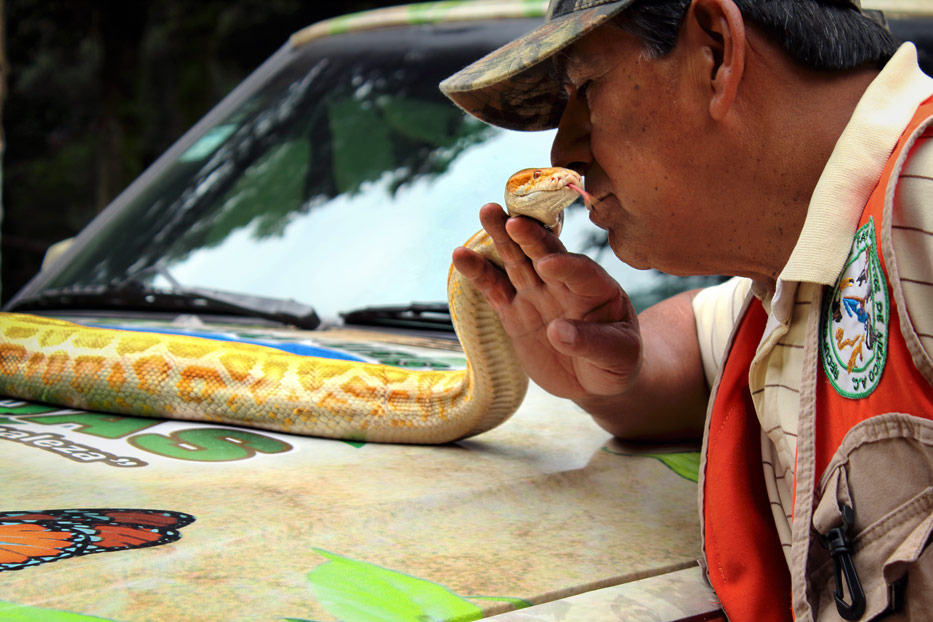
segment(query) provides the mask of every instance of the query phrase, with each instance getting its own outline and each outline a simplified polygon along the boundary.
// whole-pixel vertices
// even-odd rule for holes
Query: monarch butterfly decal
[[[181,537],[179,529],[193,522],[196,517],[186,514],[172,511],[141,509],[56,509],[58,510],[0,512],[0,572],[21,569],[41,564],[94,553],[117,551],[155,546],[174,542]]]

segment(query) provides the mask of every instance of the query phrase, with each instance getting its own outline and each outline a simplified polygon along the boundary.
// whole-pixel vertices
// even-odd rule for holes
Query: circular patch
[[[855,399],[869,396],[879,384],[885,365],[887,356],[888,325],[890,305],[886,280],[877,252],[877,243],[873,218],[856,231],[851,250],[843,270],[830,296],[824,296],[821,323],[821,356],[826,376],[840,395]]]

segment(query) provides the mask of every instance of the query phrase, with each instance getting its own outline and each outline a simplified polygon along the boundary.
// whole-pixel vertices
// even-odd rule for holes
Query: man
[[[620,260],[677,274],[725,274],[739,277],[713,289],[678,295],[636,316],[622,288],[588,258],[568,253],[554,237],[529,219],[509,219],[495,203],[482,207],[480,217],[506,264],[503,272],[463,248],[454,251],[454,263],[496,309],[531,378],[552,393],[575,400],[612,434],[629,439],[705,439],[700,492],[707,574],[731,620],[846,619],[928,619],[933,591],[933,466],[933,305],[933,139],[933,81],[918,70],[913,46],[897,47],[884,27],[861,12],[857,0],[552,0],[548,23],[451,77],[440,86],[459,106],[487,122],[515,129],[557,128],[551,162],[584,173],[593,222],[608,230],[610,245]]]

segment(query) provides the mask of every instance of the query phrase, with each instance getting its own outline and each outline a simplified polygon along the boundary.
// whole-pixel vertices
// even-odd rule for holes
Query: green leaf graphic
[[[110,622],[109,619],[86,615],[48,609],[25,605],[19,605],[12,603],[0,601],[0,622]]]
[[[681,452],[675,453],[642,454],[657,459],[661,461],[679,475],[694,482],[698,482],[698,476],[700,461],[700,452]]]
[[[639,451],[630,451],[615,449],[607,446],[602,448],[602,451],[615,455],[624,456],[649,457],[660,461],[680,476],[697,483],[701,458],[700,452],[696,451],[643,452]]]
[[[372,564],[354,560],[319,549],[313,550],[329,560],[315,568],[307,576],[316,598],[328,612],[346,622],[465,622],[482,618],[482,609],[455,594],[444,586]]]

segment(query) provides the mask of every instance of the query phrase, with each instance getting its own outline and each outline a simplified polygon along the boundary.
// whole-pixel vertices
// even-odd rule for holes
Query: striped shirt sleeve
[[[701,290],[692,301],[701,356],[707,383],[712,386],[722,366],[722,360],[731,335],[751,286],[751,281],[746,278],[735,277],[721,284]]]

